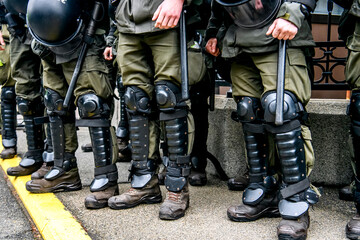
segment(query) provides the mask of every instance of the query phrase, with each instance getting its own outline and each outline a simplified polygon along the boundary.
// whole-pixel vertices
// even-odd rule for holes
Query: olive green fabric
[[[127,0],[121,0],[118,5],[116,9],[115,14],[116,24],[119,32],[124,33],[130,33],[137,34],[164,31],[163,29],[155,28],[155,23],[152,19],[153,15],[158,7],[164,0],[139,1]],[[192,1],[190,0],[184,2],[186,5],[190,5]]]
[[[255,54],[243,54],[237,59],[240,59],[232,64],[231,72],[231,76],[233,87],[233,97],[242,96],[248,96],[256,98],[260,98],[264,93],[272,90],[276,90],[278,53],[273,51],[273,53]],[[295,94],[298,100],[302,102],[305,106],[310,99],[311,93],[311,83],[309,77],[304,52],[299,49],[291,49],[287,49],[285,80],[285,89]]]
[[[113,90],[109,81],[108,69],[104,59],[100,56],[93,55],[85,57],[74,92],[75,98],[75,104],[79,96],[88,93],[93,93],[105,100],[110,102],[112,99]],[[42,60],[43,68],[43,84],[45,89],[51,89],[59,93],[62,97],[66,96],[67,89],[72,77],[77,60],[77,59],[60,64],[56,64],[50,61]],[[75,124],[71,123],[64,124],[65,140],[65,152],[75,152],[78,146]],[[116,145],[113,144],[112,152],[117,153]]]
[[[148,93],[151,99],[153,98],[154,88],[154,84],[156,81],[169,80],[180,86],[181,80],[180,52],[178,31],[174,30],[168,30],[168,31],[146,34],[129,34],[119,33],[117,61],[122,72],[123,81],[125,86],[133,85],[138,87]],[[153,62],[154,66],[149,64]]]
[[[124,86],[136,86],[143,90],[153,101],[154,97],[154,84],[159,81],[165,80],[170,81],[180,86],[181,80],[180,52],[179,39],[179,35],[177,30],[174,29],[165,31],[146,34],[135,34],[119,33],[118,38],[117,61],[121,70]],[[158,124],[154,121],[150,121],[150,133],[149,152],[148,159],[158,159],[159,130]],[[188,114],[188,138],[189,146],[188,153],[190,153],[193,144],[194,134],[194,122],[190,111]],[[189,73],[189,82],[196,83],[202,74],[203,70],[193,74]]]
[[[8,38],[9,34],[6,28],[6,25],[2,25],[2,29],[1,31],[3,35],[5,42],[5,48],[4,50],[0,50],[0,84],[4,87],[11,87],[15,86],[15,81],[11,76],[10,54],[10,43]]]
[[[238,61],[232,64],[231,73],[233,97],[237,98],[241,96],[247,96],[261,99],[260,98],[264,93],[272,90],[276,90],[277,70],[277,53],[267,53],[263,54],[242,54]],[[304,53],[299,49],[287,49],[285,83],[285,89],[296,95],[297,99],[303,103],[304,107],[310,99],[311,93],[311,87]],[[304,141],[305,154],[307,167],[307,174],[309,175],[313,168],[314,164],[314,152],[312,144],[311,132],[307,126],[302,125],[301,128],[302,137]],[[270,156],[270,165],[274,166],[274,152],[276,152],[275,146],[270,144],[269,152]]]
[[[75,104],[78,97],[86,93],[94,93],[98,96],[106,100],[113,95],[113,91],[111,85],[108,78],[108,70],[104,60],[99,56],[86,56],[81,70],[74,91],[75,98]],[[65,97],[68,88],[68,84],[70,83],[77,60],[78,59],[61,64],[56,64],[52,62],[42,60],[43,68],[43,79],[44,89],[49,88],[59,93],[63,97]]]
[[[22,98],[30,101],[42,96],[40,91],[41,87],[40,68],[40,58],[32,52],[30,45],[23,44],[18,38],[11,36],[10,39],[10,54],[11,70],[11,74],[12,78],[16,81],[15,89],[16,95]]]
[[[360,90],[360,70],[358,67],[354,67],[354,66],[358,66],[360,62],[360,18],[357,18],[355,26],[354,34],[348,38],[347,43],[347,47],[351,50],[347,60],[347,62],[345,70],[345,75],[347,83],[349,84],[352,90]]]
[[[77,134],[76,130],[75,123],[68,123],[64,124],[64,130],[65,144],[64,151],[70,153],[75,153],[78,147],[78,143]]]
[[[278,41],[271,36],[267,36],[266,33],[272,22],[270,22],[263,27],[257,29],[249,28],[250,29],[237,27],[232,21],[231,23],[225,22],[227,29],[224,38],[221,34],[221,39],[219,39],[219,46],[221,50],[221,56],[225,58],[233,58],[244,52],[249,53],[259,53],[272,52],[278,50]],[[299,3],[291,2],[284,2],[281,6],[276,18],[285,18],[294,24],[298,27],[298,32],[294,38],[288,42],[288,47],[304,47],[315,46],[311,32],[311,29],[304,15],[301,11]],[[219,30],[222,26],[223,20],[228,20],[227,18],[223,19],[224,14],[228,15],[222,6],[213,2],[212,13],[206,33],[206,39],[216,37]]]

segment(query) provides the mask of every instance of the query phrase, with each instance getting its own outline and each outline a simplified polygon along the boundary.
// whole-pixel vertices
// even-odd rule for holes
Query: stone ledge
[[[348,104],[348,100],[311,99],[307,106],[307,110],[310,115],[312,136],[316,159],[314,169],[310,177],[313,183],[325,185],[344,185],[350,183],[352,174],[350,162],[350,155],[347,142],[350,123],[350,119],[346,114],[346,109]],[[233,177],[237,174],[245,171],[246,167],[244,148],[244,142],[241,124],[234,122],[230,117],[231,112],[235,110],[236,106],[235,102],[231,99],[218,95],[215,101],[215,111],[209,113],[209,125],[208,150],[218,158],[229,177]],[[208,164],[207,171],[211,174],[215,174],[215,170],[212,164]]]

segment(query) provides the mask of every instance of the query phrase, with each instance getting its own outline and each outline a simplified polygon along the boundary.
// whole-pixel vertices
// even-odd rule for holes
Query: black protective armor
[[[75,155],[72,153],[65,153],[65,143],[64,122],[70,122],[74,123],[74,117],[69,117],[70,114],[65,111],[63,107],[63,103],[64,99],[55,91],[50,89],[47,89],[45,94],[44,101],[49,117],[50,123],[49,123],[52,142],[53,153],[54,167],[45,175],[45,179],[50,180],[56,179],[66,172],[73,168],[77,167]]]
[[[354,153],[354,157],[356,170],[356,175],[359,176],[360,172],[360,92],[358,91],[353,91],[348,108],[348,115],[350,116],[351,120],[351,128],[350,132],[351,134]],[[357,177],[355,180],[355,183],[356,189],[354,193],[355,198],[355,202],[357,209],[358,213],[360,213],[360,182]]]
[[[165,133],[168,155],[168,162],[163,164],[167,167],[166,174],[165,185],[168,190],[174,192],[178,192],[182,190],[187,183],[187,179],[190,173],[190,157],[187,153],[188,149],[188,124],[187,120],[188,110],[186,104],[182,102],[180,102],[181,96],[180,88],[174,84],[167,81],[160,81],[155,84],[156,99],[158,107],[160,111],[160,121],[163,121],[165,126]]]
[[[130,171],[131,184],[133,188],[143,188],[151,179],[157,169],[157,165],[154,160],[148,159],[149,149],[149,115],[151,112],[150,104],[150,100],[148,96],[144,91],[139,88],[134,86],[131,86],[127,88],[124,96],[126,107],[128,113],[130,118],[129,123],[130,138],[132,145],[132,161]]]
[[[304,110],[303,105],[299,102],[294,94],[288,91],[285,91],[284,96],[284,110],[283,115],[284,123],[286,123],[291,121],[295,119],[299,119],[301,117],[301,113],[305,111]],[[264,118],[267,123],[274,123],[275,121],[276,103],[276,92],[274,91],[270,91],[266,93],[262,96],[261,103],[264,110]]]
[[[275,134],[275,141],[277,146],[279,158],[280,158],[283,176],[283,181],[287,184],[293,184],[301,181],[306,178],[306,162],[305,157],[304,142],[301,135],[301,129],[300,128],[284,133],[279,133]]]
[[[15,87],[4,87],[2,88],[1,97],[1,115],[3,123],[2,134],[2,143],[5,148],[15,148],[17,143],[17,139],[16,130],[17,121],[16,102]]]
[[[93,152],[95,165],[94,174],[95,172],[95,177],[90,186],[90,190],[93,192],[105,190],[109,187],[117,184],[118,174],[116,165],[113,164],[112,153],[113,146],[112,143],[112,136],[109,124],[110,108],[104,100],[92,93],[88,93],[80,96],[78,99],[79,116],[89,124],[89,131],[93,148]],[[104,122],[109,125],[105,127]]]
[[[45,142],[44,151],[42,157],[43,157],[43,161],[49,165],[53,164],[54,160],[54,153],[52,139],[50,125],[50,123],[49,123],[46,128],[46,138]]]
[[[276,91],[269,91],[263,95],[261,102],[264,110],[264,118],[266,122],[265,129],[274,134],[274,135],[282,170],[282,179],[283,181],[280,193],[281,199],[279,203],[279,209],[281,216],[285,219],[297,219],[307,212],[310,205],[315,204],[318,200],[318,196],[310,187],[310,183],[307,177],[307,172],[305,155],[304,140],[301,133],[301,123],[305,114],[305,110],[301,102],[298,101],[295,95],[288,91],[285,91],[284,98],[284,110],[283,114],[284,122],[283,126],[275,126],[276,96]]]
[[[84,1],[69,1],[47,0],[30,0],[28,4],[27,13],[27,23],[32,34],[37,41],[47,46],[60,46],[68,43],[78,35],[82,26],[82,20],[79,19],[83,8]]]
[[[21,13],[22,14],[26,14],[27,7],[28,3],[28,0],[3,0],[3,2],[6,8],[9,12],[13,14],[17,14]]]
[[[23,115],[25,126],[26,135],[28,150],[25,154],[24,158],[21,161],[19,165],[25,168],[33,165],[36,163],[40,163],[43,161],[42,158],[44,139],[43,129],[42,125],[35,125],[34,118],[38,117],[42,117],[44,113],[44,106],[40,98],[30,101],[17,96],[18,111]]]
[[[193,115],[195,126],[195,135],[191,157],[192,168],[200,172],[205,172],[207,164],[207,142],[209,122],[208,121],[208,109],[209,107],[207,102],[209,94],[206,90],[208,81],[203,81],[191,87],[190,91],[191,109],[191,114]]]

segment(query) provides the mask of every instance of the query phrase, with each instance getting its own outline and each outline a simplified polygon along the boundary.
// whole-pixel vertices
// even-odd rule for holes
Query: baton
[[[181,13],[179,24],[180,24],[180,47],[181,67],[181,98],[180,103],[189,99],[189,89],[188,68],[188,62],[187,47],[186,26],[186,21],[185,16],[186,10],[183,9]]]
[[[286,40],[280,40],[279,43],[278,57],[277,74],[277,79],[276,100],[276,104],[275,121],[275,125],[279,126],[284,124],[283,123],[284,102],[284,94],[285,78],[286,58]]]
[[[95,35],[96,29],[96,23],[100,20],[103,8],[102,3],[95,1],[94,8],[92,12],[91,20],[90,21],[86,30],[86,32],[84,36],[84,42],[80,51],[79,55],[73,74],[63,103],[63,107],[66,109],[68,106],[71,98],[81,70],[88,47],[88,45],[92,44],[94,35]]]

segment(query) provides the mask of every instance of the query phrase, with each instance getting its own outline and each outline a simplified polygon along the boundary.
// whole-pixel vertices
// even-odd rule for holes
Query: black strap
[[[308,178],[305,178],[305,179],[295,184],[290,185],[286,187],[281,190],[280,191],[282,198],[285,199],[303,191],[309,188],[310,186],[310,182]]]
[[[76,126],[79,127],[110,127],[110,122],[109,120],[101,119],[77,119],[76,122]]]
[[[117,168],[115,164],[110,164],[112,165],[109,165],[101,167],[96,167],[94,170],[95,176],[106,174],[113,172],[117,172]]]

